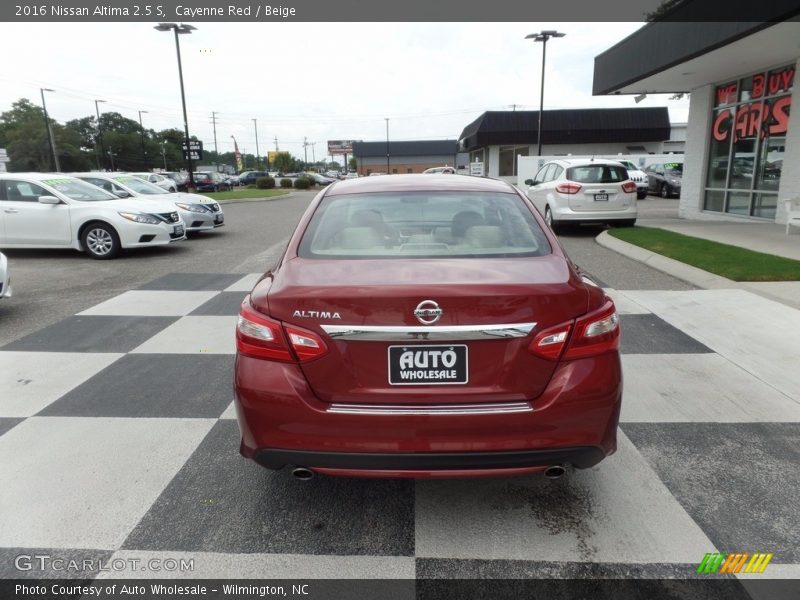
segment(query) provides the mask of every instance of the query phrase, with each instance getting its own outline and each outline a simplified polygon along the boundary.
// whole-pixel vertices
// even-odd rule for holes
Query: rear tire
[[[121,249],[121,245],[118,234],[113,227],[105,223],[98,222],[96,223],[91,223],[84,228],[81,235],[81,242],[85,252],[92,258],[98,260],[105,260],[112,259],[119,255]]]
[[[668,186],[666,183],[662,183],[660,189],[660,196],[665,199],[670,197],[670,191]]]
[[[555,221],[554,222],[552,215],[552,211],[548,205],[545,209],[545,220],[547,224],[555,234],[559,228],[559,224]]]
[[[614,225],[621,227],[631,227],[635,226],[636,220],[637,219],[630,219],[628,220],[624,220],[614,223]]]

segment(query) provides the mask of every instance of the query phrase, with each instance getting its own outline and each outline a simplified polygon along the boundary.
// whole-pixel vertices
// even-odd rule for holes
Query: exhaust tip
[[[310,469],[303,467],[297,467],[291,471],[293,477],[300,480],[307,481],[314,477],[314,473]]]
[[[554,465],[547,468],[544,472],[544,477],[551,479],[557,479],[565,475],[566,471],[565,466],[561,465]]]

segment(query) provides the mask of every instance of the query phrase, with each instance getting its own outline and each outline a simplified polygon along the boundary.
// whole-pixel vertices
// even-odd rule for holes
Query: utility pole
[[[146,159],[145,140],[145,134],[142,121],[142,113],[148,113],[148,111],[139,110],[138,113],[139,117],[141,140],[142,160],[143,168],[146,168],[147,158]]]
[[[216,112],[212,111],[212,122],[213,126],[214,144],[215,154],[219,155],[218,154],[217,142],[216,129]]]
[[[307,137],[304,137],[303,145],[304,149],[304,169],[307,169],[307,148],[308,146]]]
[[[258,140],[257,123],[257,119],[253,117],[252,121],[254,122],[255,135],[256,149],[256,165],[255,169],[258,170],[259,168],[259,155]]]
[[[279,151],[278,140],[277,136],[274,137],[275,149],[277,153]]]
[[[386,147],[387,169],[387,175],[391,173],[390,168],[390,163],[389,140],[389,118],[385,118],[386,124]]]
[[[100,156],[104,155],[105,153],[102,135],[102,131],[100,119],[99,107],[99,103],[105,103],[105,100],[101,100],[95,99],[94,101],[96,109],[97,123],[97,144],[100,148],[100,153],[98,154],[96,145],[95,150],[98,170],[101,169],[101,163]],[[106,161],[103,159],[103,163]]]
[[[47,134],[52,155],[53,166],[56,172],[60,172],[60,166],[56,150],[52,129],[47,112],[44,94],[45,91],[52,92],[55,90],[47,88],[40,88],[42,100],[43,110]]]

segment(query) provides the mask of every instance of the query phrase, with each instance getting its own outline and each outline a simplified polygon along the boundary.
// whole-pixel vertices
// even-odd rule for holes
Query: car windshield
[[[664,165],[665,171],[675,174],[681,175],[683,168],[683,163],[665,163]]]
[[[590,184],[595,183],[614,183],[624,181],[628,179],[628,174],[626,169],[621,166],[605,164],[596,164],[572,167],[567,170],[566,178],[571,181]]]
[[[552,252],[549,243],[530,211],[517,195],[501,193],[492,194],[469,192],[421,192],[411,193],[387,192],[326,197],[315,212],[301,241],[298,255],[308,258],[370,258],[505,257],[542,256]]]
[[[113,178],[113,180],[131,189],[138,194],[149,195],[161,195],[165,193],[165,190],[151,183],[144,181],[138,177],[131,175],[121,175]]]
[[[42,180],[42,183],[54,189],[71,200],[82,201],[99,201],[118,200],[119,198],[93,185],[87,183],[75,178],[54,178],[56,179]]]

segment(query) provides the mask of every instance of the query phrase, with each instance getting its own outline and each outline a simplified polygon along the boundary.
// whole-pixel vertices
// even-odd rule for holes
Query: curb
[[[598,244],[622,255],[645,264],[664,273],[703,289],[740,289],[748,291],[768,299],[796,309],[800,308],[800,301],[777,295],[758,287],[757,282],[737,282],[708,272],[653,252],[610,236],[607,231],[603,231],[594,239]]]

